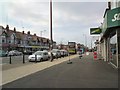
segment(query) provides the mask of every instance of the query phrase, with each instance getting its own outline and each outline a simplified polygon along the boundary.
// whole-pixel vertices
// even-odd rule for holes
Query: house
[[[5,29],[3,26],[0,26],[0,32],[1,30],[0,35],[0,44],[2,49],[6,51],[9,51],[14,49],[19,51],[23,51],[22,52],[26,50],[34,51],[47,49],[48,50],[49,50],[50,44],[50,40],[48,38],[42,37],[37,36],[36,34],[32,35],[29,30],[26,34],[23,30],[22,32],[17,31],[15,27],[13,28],[15,29],[11,30],[9,29],[9,25],[7,25]],[[55,46],[56,44],[54,40],[55,45],[52,46]]]

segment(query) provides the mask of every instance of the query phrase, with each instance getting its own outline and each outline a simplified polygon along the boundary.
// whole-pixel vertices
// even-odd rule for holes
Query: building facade
[[[24,52],[22,51],[27,50],[34,51],[38,50],[42,50],[46,49],[49,50],[50,44],[50,40],[47,38],[40,37],[35,34],[34,35],[30,34],[30,32],[29,30],[26,34],[23,30],[23,32],[19,32],[15,30],[17,29],[15,28],[12,30],[10,30],[8,24],[5,29],[3,26],[0,26],[0,32],[1,30],[0,37],[0,45],[1,49],[5,51],[16,50]]]
[[[119,68],[120,58],[120,0],[112,0],[112,1],[108,3],[108,7],[105,12],[104,15],[104,19],[103,23],[101,27],[102,30],[100,42],[100,47],[102,48],[101,51],[101,56],[103,57],[104,61],[106,61],[110,63],[112,65],[117,68]]]

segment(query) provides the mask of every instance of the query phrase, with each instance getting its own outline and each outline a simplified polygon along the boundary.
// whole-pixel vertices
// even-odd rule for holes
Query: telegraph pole
[[[52,31],[52,0],[50,0],[50,42],[51,40],[50,45],[50,50],[54,49],[53,48],[53,44]]]
[[[52,0],[50,0],[50,46],[51,58],[50,62],[51,61],[52,63],[53,59],[53,53],[52,55],[53,44],[52,31]]]

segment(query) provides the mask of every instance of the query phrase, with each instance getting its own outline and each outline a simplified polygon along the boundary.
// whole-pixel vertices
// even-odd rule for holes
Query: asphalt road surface
[[[93,60],[92,56],[90,55],[86,56],[85,55],[82,59],[76,58],[71,60],[72,62],[72,64],[67,64],[68,61],[51,67],[38,72],[25,77],[12,82],[4,85],[3,84],[3,88],[118,88],[118,74],[117,69],[114,68],[106,62],[105,62],[101,60]]]

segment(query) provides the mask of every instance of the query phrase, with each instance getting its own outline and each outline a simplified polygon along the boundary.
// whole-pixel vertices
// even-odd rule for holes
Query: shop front
[[[118,48],[118,68],[120,68],[120,27],[117,32],[117,41],[118,43],[117,42]]]
[[[105,29],[104,30],[103,36],[101,41],[105,41],[104,43],[105,45],[105,49],[104,47],[105,51],[104,52],[106,57],[106,61],[110,62],[111,64],[117,68],[119,67],[120,55],[120,7],[110,10],[107,11],[105,19],[106,21],[105,23],[107,28]],[[106,23],[107,21],[107,25]]]
[[[119,52],[120,47],[119,49],[120,45],[119,43],[120,43],[119,41],[120,35],[119,36],[120,32],[120,7],[113,9],[108,11],[107,18],[107,26],[109,31],[110,29],[110,33],[109,38],[110,38],[109,45],[109,56],[108,54],[109,58],[108,58],[113,65],[118,68],[119,66],[119,62],[118,64],[119,60],[119,58],[120,50]]]

